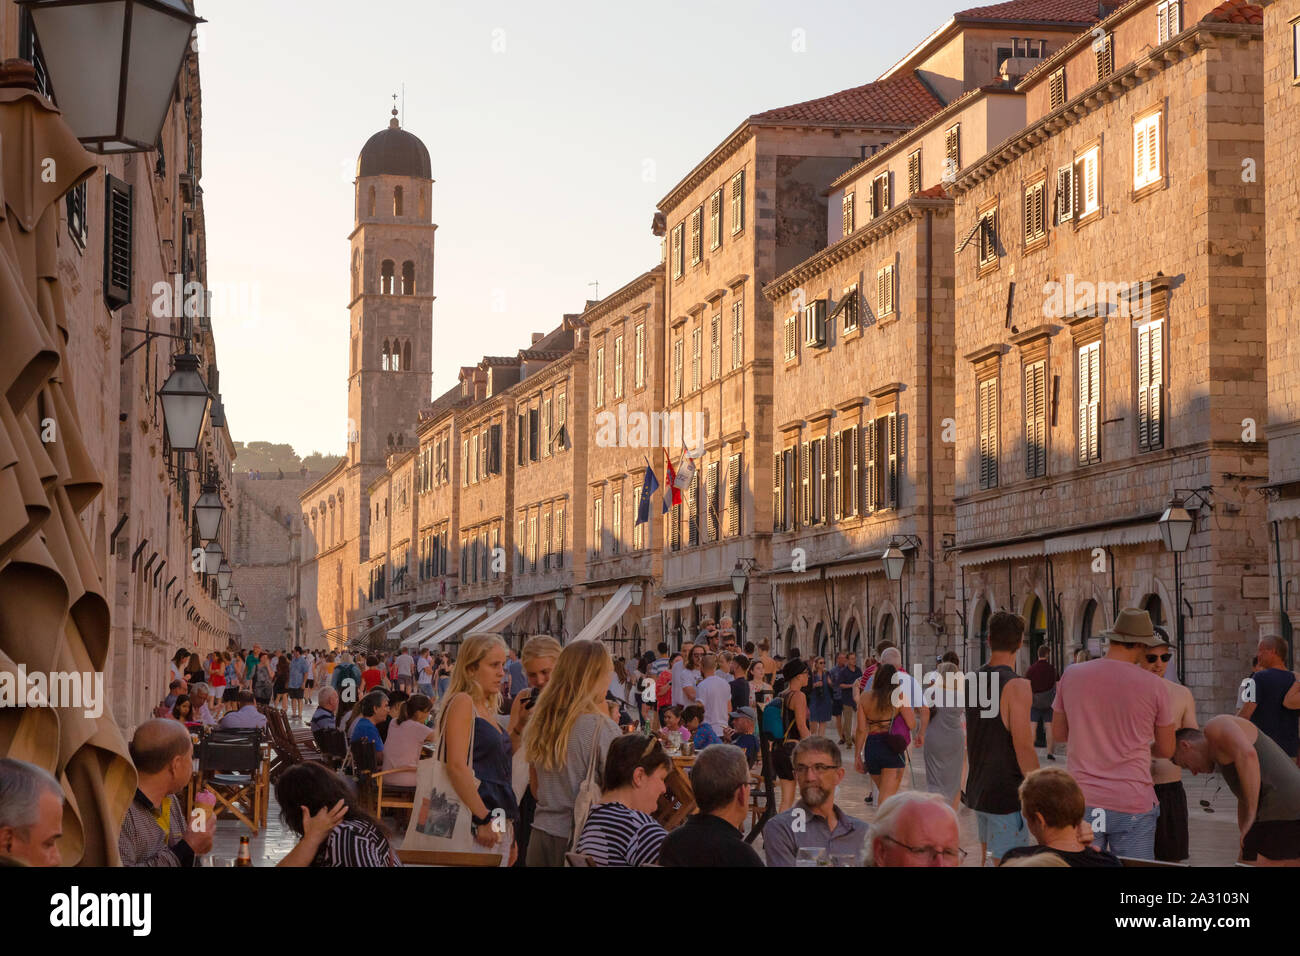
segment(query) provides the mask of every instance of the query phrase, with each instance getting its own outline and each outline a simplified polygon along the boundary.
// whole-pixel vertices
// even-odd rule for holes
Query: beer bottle
[[[240,841],[238,855],[235,861],[235,866],[252,866],[251,856],[248,836],[245,835],[240,837]]]

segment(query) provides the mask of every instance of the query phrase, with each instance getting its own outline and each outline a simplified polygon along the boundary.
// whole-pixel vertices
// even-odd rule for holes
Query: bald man
[[[868,831],[868,849],[864,865],[882,867],[947,867],[960,865],[963,853],[959,846],[959,833],[957,817],[951,806],[938,794],[904,791],[884,801]]]
[[[193,830],[188,826],[183,801],[177,795],[187,788],[193,772],[193,745],[187,728],[176,720],[150,719],[138,727],[129,746],[130,754],[138,772],[138,787],[123,823],[119,838],[119,850],[123,867],[179,867],[195,865],[197,858],[211,849],[214,837],[210,829]]]
[[[9,758],[0,759],[0,860],[7,864],[40,867],[58,867],[61,861],[58,841],[62,834],[63,796],[60,784],[47,770],[26,762]]]

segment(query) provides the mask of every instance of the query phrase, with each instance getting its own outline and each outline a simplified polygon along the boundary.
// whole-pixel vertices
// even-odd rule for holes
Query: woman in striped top
[[[276,785],[276,798],[281,807],[281,818],[287,827],[300,836],[299,844],[276,865],[284,867],[397,867],[401,865],[378,823],[355,805],[354,797],[340,777],[317,763],[302,763],[285,770]]]
[[[576,852],[590,856],[601,867],[641,866],[658,862],[660,846],[668,833],[651,815],[665,789],[665,779],[672,766],[670,758],[656,738],[639,735],[627,735],[615,739],[610,745],[605,762],[603,802],[591,809],[575,848]]]

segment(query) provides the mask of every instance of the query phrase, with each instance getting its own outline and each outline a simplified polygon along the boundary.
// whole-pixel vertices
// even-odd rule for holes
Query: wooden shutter
[[[684,237],[684,224],[678,224],[673,230],[671,240],[672,268],[674,278],[682,277],[684,270],[684,251],[683,247]]]
[[[859,513],[858,506],[859,479],[858,438],[858,426],[853,426],[842,433],[847,438],[842,458],[847,465],[845,502],[844,511],[845,516],[855,516]]]
[[[731,366],[733,370],[740,368],[743,364],[743,302],[737,301],[732,306]]]
[[[133,274],[133,186],[107,174],[105,190],[106,200],[105,223],[104,286],[103,299],[111,311],[131,303],[132,298]]]
[[[1023,388],[1026,453],[1026,475],[1031,478],[1046,475],[1046,361],[1037,361],[1025,366]]]
[[[728,471],[727,492],[727,498],[726,535],[733,537],[738,536],[741,530],[740,519],[741,493],[741,471],[742,457],[740,453],[730,456]]]
[[[1073,166],[1058,168],[1056,191],[1057,219],[1058,223],[1073,219],[1074,211]]]
[[[1054,72],[1050,78],[1050,109],[1054,110],[1064,105],[1066,97],[1064,67]]]
[[[614,491],[611,497],[611,553],[618,554],[621,549],[622,519],[622,491]]]
[[[673,382],[673,400],[680,400],[682,396],[683,376],[683,361],[684,347],[682,337],[674,339],[673,348],[673,366],[672,370]]]
[[[535,461],[539,460],[540,456],[540,409],[532,408],[528,410],[529,424],[529,439],[530,443],[529,454],[530,460]]]
[[[783,477],[782,473],[783,457],[779,451],[773,454],[773,478],[772,497],[773,531],[784,531],[782,492],[783,488]]]
[[[1079,348],[1078,353],[1079,362],[1078,459],[1079,464],[1089,464],[1100,460],[1099,447],[1100,384],[1099,371],[1100,341]]]
[[[555,564],[556,568],[562,568],[564,563],[565,521],[565,506],[557,505],[555,511]]]
[[[1094,49],[1096,64],[1096,78],[1098,82],[1108,78],[1113,73],[1113,33],[1106,33],[1100,41],[1094,41]]]
[[[810,507],[811,502],[810,495],[811,491],[809,479],[810,473],[810,450],[809,443],[805,442],[800,445],[800,526],[807,527],[810,523],[811,512]]]
[[[688,526],[687,533],[687,546],[696,546],[699,542],[699,502],[698,497],[699,473],[697,469],[692,476],[688,484],[686,497]]]
[[[888,453],[888,500],[887,507],[895,509],[899,507],[899,502],[901,479],[900,471],[902,438],[899,417],[897,413],[889,413],[888,418],[889,440]]]
[[[830,439],[831,445],[831,501],[830,516],[831,520],[838,521],[843,516],[842,499],[843,488],[841,478],[842,459],[841,454],[842,437],[833,433]]]
[[[744,197],[744,171],[742,170],[731,179],[731,231],[733,235],[744,229],[745,220]]]
[[[946,158],[949,164],[948,168],[954,173],[960,169],[960,123],[947,130],[945,144]]]
[[[492,474],[502,474],[501,456],[502,434],[502,425],[498,423],[490,425],[490,449],[489,468]]]
[[[842,232],[843,236],[848,236],[853,232],[855,227],[854,218],[854,193],[846,193],[842,200]]]
[[[702,247],[703,243],[702,234],[703,207],[699,207],[691,214],[690,225],[691,261],[693,265],[699,263],[702,258]]]
[[[552,514],[549,510],[543,515],[542,530],[542,564],[543,570],[549,571],[551,567],[552,539],[553,529],[552,523],[553,519]]]
[[[640,388],[645,385],[645,325],[637,325],[635,332],[635,368],[634,375],[635,387]]]
[[[697,390],[701,387],[702,369],[702,329],[696,327],[691,334],[692,355],[691,378],[691,391]]]
[[[783,525],[785,530],[794,530],[798,524],[798,446],[794,445],[783,452],[782,474],[783,478]]]
[[[557,433],[556,437],[560,437],[560,445],[559,450],[563,450],[568,447],[567,420],[567,392],[559,394],[556,399],[556,417]]]
[[[979,485],[980,489],[997,487],[998,481],[997,459],[998,455],[998,377],[993,377],[980,382],[978,388],[978,423],[980,463],[979,468]]]
[[[1156,321],[1140,327],[1138,334],[1137,360],[1138,364],[1138,448],[1149,450],[1161,448],[1163,439],[1162,395],[1163,391],[1163,366],[1162,357],[1163,321]]]
[[[710,233],[711,249],[720,247],[722,231],[721,226],[722,190],[720,189],[710,196]]]
[[[720,311],[712,315],[710,332],[711,336],[710,367],[710,373],[711,379],[715,380],[721,377],[721,330],[722,316]]]
[[[616,398],[622,397],[624,392],[624,352],[623,335],[615,337],[614,348],[614,384],[613,391]]]
[[[717,520],[718,504],[718,462],[712,462],[707,465],[705,487],[706,509],[705,523],[706,531],[706,541],[718,541],[720,531]]]
[[[1158,39],[1158,43],[1164,43],[1170,38],[1168,18],[1168,4],[1164,3],[1160,3],[1157,10]]]
[[[873,419],[865,423],[862,443],[863,453],[862,492],[861,497],[863,514],[876,511],[878,507],[877,453],[877,422]]]
[[[910,154],[908,160],[908,173],[909,195],[913,195],[921,191],[921,169],[920,164],[921,154],[919,149]]]
[[[795,315],[791,315],[786,318],[785,325],[785,330],[784,353],[787,360],[793,359],[797,353],[797,319]]]

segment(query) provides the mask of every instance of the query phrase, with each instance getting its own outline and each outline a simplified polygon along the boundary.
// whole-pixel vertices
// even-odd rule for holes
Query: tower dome
[[[431,179],[431,162],[428,150],[419,138],[401,128],[395,108],[388,127],[370,137],[361,150],[357,165],[357,177],[386,175],[406,176],[416,178]]]

